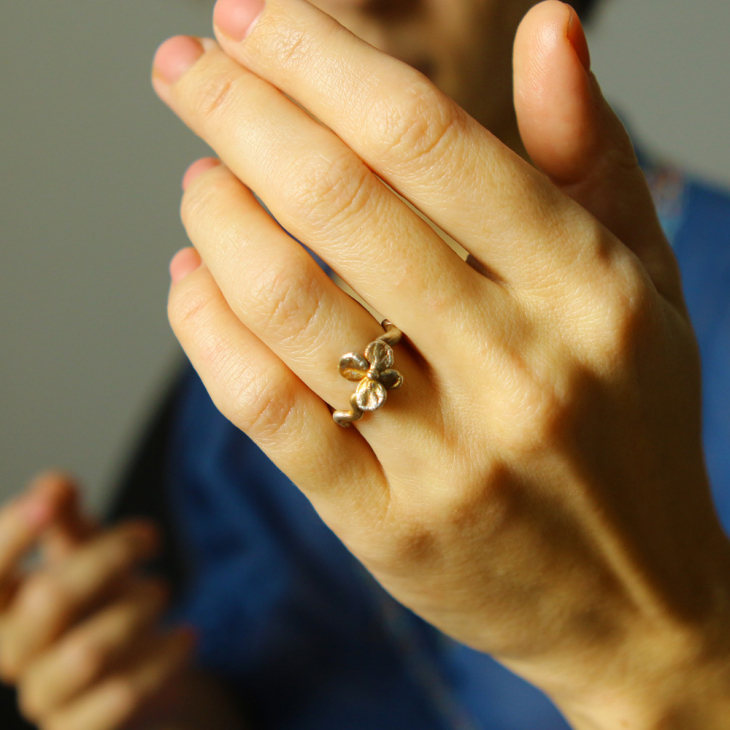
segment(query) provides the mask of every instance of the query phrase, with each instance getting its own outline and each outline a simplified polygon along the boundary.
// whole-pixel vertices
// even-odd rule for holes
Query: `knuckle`
[[[440,154],[443,146],[451,141],[457,130],[458,116],[455,106],[428,80],[418,78],[396,94],[387,94],[376,97],[368,112],[364,128],[371,130],[367,142],[369,147],[374,150],[376,157],[398,167],[419,170],[430,166],[434,157]]]
[[[257,28],[257,37],[262,38],[262,33],[266,33],[266,50],[268,57],[276,59],[277,67],[289,73],[295,73],[310,56],[310,49],[314,36],[305,25],[294,25],[290,22],[281,22],[287,20],[281,17],[277,23],[273,17],[267,25],[263,16]]]
[[[286,267],[270,269],[251,279],[253,283],[246,295],[246,311],[251,313],[269,334],[276,337],[277,341],[285,343],[293,339],[306,342],[317,338],[310,338],[310,333],[317,330],[323,305],[322,289],[318,273],[311,260],[303,255],[288,263]]]
[[[225,119],[240,96],[240,85],[243,77],[230,72],[211,74],[202,82],[196,84],[192,93],[191,106],[196,112],[205,126],[217,124],[219,119]]]
[[[359,212],[366,208],[374,189],[374,179],[366,166],[348,150],[338,152],[328,156],[321,153],[309,153],[295,162],[289,178],[292,182],[289,192],[289,201],[293,215],[308,222],[312,228],[325,233],[341,228],[343,221],[356,217]]]
[[[390,505],[388,538],[379,542],[376,553],[368,558],[368,566],[382,572],[410,574],[417,567],[453,559],[454,545],[487,542],[496,538],[512,525],[519,509],[520,489],[507,467],[499,463],[491,463],[483,466],[471,484],[453,480],[432,494],[428,504],[414,517],[411,506],[405,502]]]
[[[182,286],[172,288],[168,302],[168,316],[172,329],[178,336],[195,337],[205,330],[210,319],[213,315],[211,304],[213,295],[209,288],[199,283],[191,284],[189,277]]]
[[[227,235],[227,231],[232,230],[229,226],[230,208],[226,205],[232,198],[236,198],[241,184],[222,164],[203,174],[205,180],[204,184],[191,185],[182,195],[180,207],[180,218],[193,243],[203,231],[209,236],[212,229],[215,236]]]
[[[657,330],[660,311],[659,302],[647,280],[647,275],[637,266],[631,265],[626,267],[613,286],[609,287],[604,295],[602,311],[603,322],[599,336],[599,350],[601,358],[610,368],[633,360],[638,349],[652,342],[654,334]]]
[[[506,440],[506,450],[516,455],[521,459],[533,457],[543,452],[570,427],[572,418],[571,414],[573,409],[560,399],[551,388],[540,389],[534,387],[525,393],[522,405],[522,421],[519,427],[512,428]]]
[[[403,521],[391,539],[386,545],[384,553],[378,559],[386,560],[389,566],[403,566],[410,570],[416,565],[426,564],[430,561],[435,559],[440,549],[440,540],[437,527],[424,521]]]
[[[225,388],[238,377],[241,360],[240,354],[226,338],[226,332],[217,327],[215,321],[219,311],[214,300],[215,294],[206,286],[190,282],[183,283],[181,287],[184,291],[173,292],[168,303],[168,316],[173,332],[186,350],[194,349],[196,361],[216,388]],[[217,402],[219,409],[223,410],[225,404]]]
[[[539,454],[564,433],[574,415],[576,400],[575,371],[563,362],[558,370],[551,361],[530,361],[521,353],[511,351],[503,354],[496,362],[500,377],[497,385],[501,412],[499,421],[495,423],[493,438],[503,452],[518,459]],[[492,485],[498,485],[505,480],[495,473],[492,480]]]
[[[237,380],[230,398],[225,400],[231,403],[229,419],[247,433],[255,433],[258,440],[274,440],[283,430],[293,427],[292,422],[298,413],[297,404],[297,397],[291,384],[280,372],[258,371],[245,374]]]

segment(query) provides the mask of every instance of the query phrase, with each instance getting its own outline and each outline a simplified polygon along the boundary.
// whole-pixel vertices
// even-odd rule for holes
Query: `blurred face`
[[[526,12],[538,0],[309,0],[315,5],[335,18],[354,33],[378,48],[419,69],[484,125],[509,144],[513,143],[516,130],[512,101],[511,68],[512,45],[517,26]]]

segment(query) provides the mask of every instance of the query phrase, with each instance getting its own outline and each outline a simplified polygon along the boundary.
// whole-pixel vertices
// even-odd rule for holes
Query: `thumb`
[[[564,192],[585,208],[638,256],[660,292],[677,305],[682,301],[678,268],[670,246],[662,231],[645,177],[639,166],[629,135],[603,96],[595,76],[590,71],[590,56],[583,29],[575,9],[558,0],[545,0],[531,9],[519,26],[514,49],[514,87],[516,112],[523,143],[534,163]]]

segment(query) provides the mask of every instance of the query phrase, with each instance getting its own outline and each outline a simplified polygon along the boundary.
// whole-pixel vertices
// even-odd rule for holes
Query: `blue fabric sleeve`
[[[730,529],[730,198],[724,191],[696,182],[689,182],[685,192],[685,212],[682,223],[677,233],[674,246],[682,274],[685,296],[692,321],[698,338],[702,360],[703,388],[703,437],[707,465],[718,511],[726,529]]]

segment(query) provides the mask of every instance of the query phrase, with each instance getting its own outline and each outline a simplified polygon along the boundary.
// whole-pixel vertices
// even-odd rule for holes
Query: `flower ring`
[[[335,411],[332,416],[338,425],[346,427],[363,416],[365,412],[375,411],[383,406],[387,397],[387,391],[399,388],[403,382],[403,376],[396,370],[392,369],[394,362],[394,353],[391,345],[395,345],[401,338],[402,332],[386,319],[381,323],[386,332],[368,345],[363,356],[357,353],[346,353],[339,360],[339,371],[342,376],[351,381],[359,381],[357,388],[350,398],[351,409],[347,411]]]

